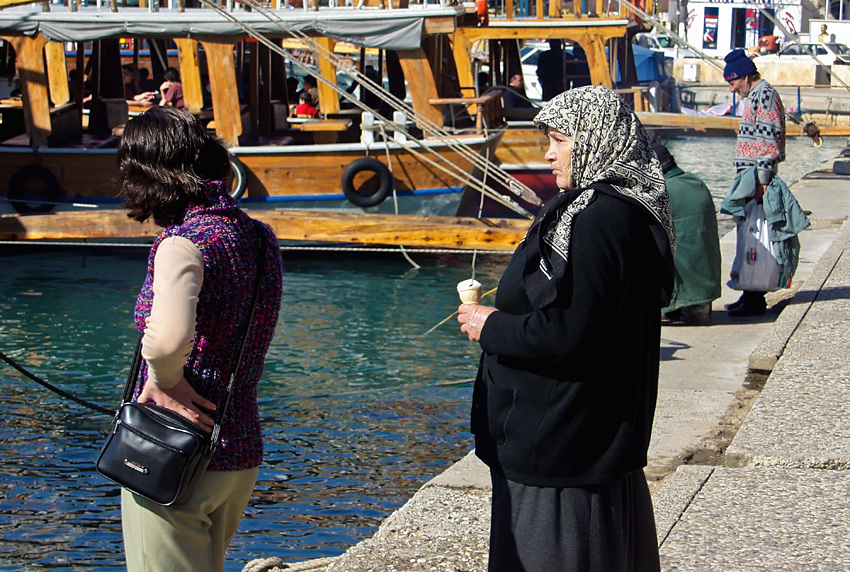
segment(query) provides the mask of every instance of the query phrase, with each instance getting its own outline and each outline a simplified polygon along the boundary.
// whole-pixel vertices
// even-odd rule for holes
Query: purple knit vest
[[[166,228],[153,244],[148,261],[148,272],[136,305],[135,323],[142,332],[153,301],[153,263],[158,246],[166,237],[179,236],[188,239],[200,250],[204,261],[204,275],[197,308],[197,321],[193,347],[184,367],[184,376],[197,392],[222,407],[227,387],[247,325],[257,268],[259,229],[266,244],[266,268],[253,325],[222,427],[220,445],[209,466],[209,470],[240,470],[259,466],[263,459],[263,446],[257,402],[257,389],[280,309],[282,274],[280,251],[274,233],[265,224],[258,225],[239,208],[235,200],[225,193],[220,183],[213,183],[207,190],[208,205],[190,205],[183,220]],[[143,363],[137,396],[147,379],[147,366]]]

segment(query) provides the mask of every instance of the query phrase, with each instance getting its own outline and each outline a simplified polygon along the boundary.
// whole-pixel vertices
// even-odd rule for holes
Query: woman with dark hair
[[[459,308],[460,329],[483,349],[473,394],[472,423],[477,455],[489,466],[493,483],[489,571],[650,572],[659,568],[653,509],[644,473],[656,401],[659,362],[661,309],[672,288],[674,233],[664,179],[652,145],[635,114],[620,97],[606,87],[590,86],[570,90],[554,97],[533,120],[550,140],[545,159],[550,163],[560,191],[538,214],[501,278],[494,307],[462,304]]]
[[[171,106],[180,109],[186,109],[184,98],[183,89],[178,70],[169,66],[164,73],[164,80],[160,87],[161,99],[159,105],[164,106]]]
[[[227,150],[190,114],[168,107],[155,107],[127,121],[118,151],[120,174],[129,217],[141,222],[151,218],[164,229],[151,247],[147,274],[135,308],[135,324],[142,334],[142,368],[135,396],[139,402],[152,402],[172,410],[210,431],[216,419],[221,425],[220,444],[188,504],[164,507],[122,489],[122,522],[128,571],[152,570],[223,571],[226,551],[251,496],[264,453],[256,393],[280,308],[282,273],[280,251],[272,229],[248,217],[224,188],[229,169]],[[217,418],[245,331],[250,333],[224,420]],[[254,322],[248,323],[260,252],[266,258]]]

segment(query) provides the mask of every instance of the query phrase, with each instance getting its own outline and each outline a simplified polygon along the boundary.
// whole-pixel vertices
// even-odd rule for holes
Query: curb
[[[749,356],[748,366],[751,371],[768,373],[772,371],[784,351],[789,340],[815,301],[821,289],[831,274],[834,267],[845,247],[846,241],[850,240],[850,221],[845,221],[838,235],[817,263],[815,267],[778,317],[773,326]]]

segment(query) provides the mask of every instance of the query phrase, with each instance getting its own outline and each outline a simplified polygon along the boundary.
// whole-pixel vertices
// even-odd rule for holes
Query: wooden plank
[[[740,117],[724,116],[696,115],[687,115],[668,113],[641,112],[636,114],[645,127],[662,129],[667,128],[682,131],[691,131],[702,132],[710,130],[715,133],[733,135],[737,133],[740,121]],[[843,126],[838,125],[819,126],[821,137],[845,137],[850,136],[850,125]],[[786,126],[786,136],[790,137],[805,136],[802,132],[801,126],[788,122]]]
[[[336,66],[327,59],[319,54],[316,54],[320,75],[332,84],[327,86],[324,82],[318,82],[319,102],[319,109],[321,114],[326,115],[339,113],[340,110],[339,97],[332,85],[336,85]],[[326,53],[334,53],[335,40],[325,37],[317,37],[316,42],[326,50]]]
[[[443,116],[442,111],[438,106],[430,104],[429,100],[439,98],[435,80],[425,51],[421,48],[414,50],[397,51],[398,58],[408,84],[411,95],[413,108],[419,114],[426,118],[439,127],[443,127]]]
[[[352,244],[395,245],[426,247],[479,249],[497,251],[513,251],[528,229],[529,221],[502,219],[487,221],[469,218],[330,213],[307,216],[302,212],[269,211],[255,212],[250,213],[270,225],[280,239],[313,242],[340,242]]]
[[[458,34],[453,34],[451,40],[453,45],[452,50],[455,64],[458,74],[458,80],[461,88],[461,92],[464,97],[475,97],[476,93],[475,87],[477,78],[473,75],[471,51],[471,44],[465,36]],[[477,105],[472,105],[469,109],[469,113],[474,115],[477,111]]]
[[[846,125],[834,125],[830,126],[819,126],[821,136],[835,136],[846,137],[850,136],[850,126]],[[786,128],[787,132],[789,130]]]
[[[613,84],[605,52],[605,47],[607,39],[598,34],[588,34],[589,41],[580,42],[585,51],[590,72],[591,83],[595,85],[602,85],[609,88],[613,88]]]
[[[456,30],[457,26],[456,18],[453,16],[442,16],[440,17],[430,17],[425,19],[423,32],[423,36],[446,34],[450,34]]]
[[[41,215],[0,215],[0,239],[5,240],[72,239],[101,238],[155,238],[161,230],[151,222],[142,225],[126,217],[126,211],[115,209],[115,210],[91,212],[64,212]]]
[[[529,227],[530,221],[510,219],[478,219],[470,218],[311,212],[299,211],[265,211],[251,210],[251,216],[269,224],[280,240],[291,241],[322,242],[370,245],[473,249],[512,252]],[[140,224],[127,218],[123,210],[101,210],[95,213],[63,212],[46,215],[0,215],[0,240],[154,238],[160,230],[151,223]]]
[[[0,9],[8,7],[27,4],[40,2],[42,0],[0,0]]]
[[[184,101],[190,113],[199,114],[203,106],[203,97],[200,73],[198,53],[198,41],[187,38],[173,38],[178,50],[181,81],[183,88]]]
[[[48,42],[44,47],[47,69],[50,98],[55,106],[60,106],[70,102],[70,94],[65,55],[64,44],[62,43]]]
[[[241,111],[239,103],[235,74],[235,67],[233,51],[234,44],[226,40],[208,40],[202,42],[206,53],[216,132],[217,136],[223,140],[229,145],[234,146],[238,144],[238,139],[242,132]]]
[[[15,50],[17,58],[17,67],[21,82],[22,98],[25,103],[24,110],[25,127],[33,147],[45,146],[51,131],[50,104],[48,93],[47,72],[44,61],[44,47],[47,41],[43,36],[38,35],[32,38],[25,36],[8,38]]]
[[[340,132],[345,131],[350,128],[352,124],[352,120],[348,119],[316,119],[312,120],[308,120],[300,124],[300,131],[313,132],[327,131]]]
[[[728,131],[731,133],[736,133],[740,122],[740,118],[732,117],[718,117],[706,115],[688,115],[668,113],[638,112],[637,115],[641,122],[646,127],[663,127],[681,129],[692,129],[696,130],[713,129]]]
[[[480,40],[511,40],[518,39],[533,40],[542,38],[553,39],[561,39],[584,44],[593,34],[605,41],[612,38],[623,38],[626,33],[626,25],[599,25],[607,24],[613,20],[622,22],[623,18],[595,17],[586,25],[564,26],[553,26],[544,21],[539,23],[535,20],[528,20],[529,24],[521,26],[516,25],[500,27],[498,21],[490,20],[490,25],[486,27],[459,27],[456,33],[463,35],[473,43]],[[551,19],[555,22],[562,22],[569,18]]]

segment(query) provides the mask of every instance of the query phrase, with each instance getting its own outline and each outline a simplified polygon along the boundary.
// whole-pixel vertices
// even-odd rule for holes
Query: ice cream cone
[[[469,279],[460,282],[457,286],[457,289],[461,302],[465,304],[478,304],[482,293],[482,285],[477,280]]]

